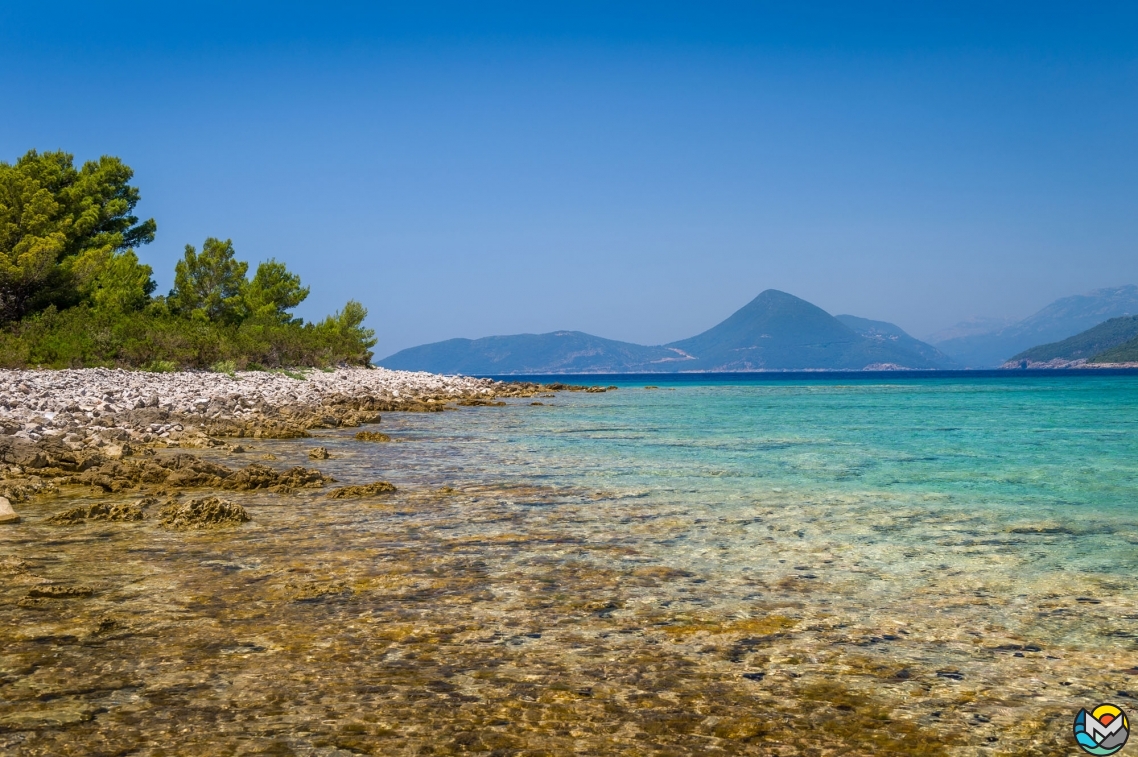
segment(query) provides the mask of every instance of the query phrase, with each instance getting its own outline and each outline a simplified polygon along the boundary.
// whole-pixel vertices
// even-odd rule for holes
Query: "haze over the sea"
[[[243,259],[279,258],[313,288],[299,315],[316,318],[354,297],[369,308],[380,355],[448,338],[575,330],[650,346],[701,333],[768,288],[791,292],[828,311],[893,322],[920,339],[970,317],[1023,319],[1061,296],[1138,282],[1137,147],[1138,7],[1125,3],[606,4],[532,5],[294,3],[96,4],[6,4],[0,11],[0,88],[7,116],[0,120],[0,160],[11,162],[30,149],[72,151],[80,162],[106,153],[122,157],[144,191],[138,214],[158,220],[157,240],[139,253],[158,273],[161,292],[184,245],[212,235],[231,238]]]

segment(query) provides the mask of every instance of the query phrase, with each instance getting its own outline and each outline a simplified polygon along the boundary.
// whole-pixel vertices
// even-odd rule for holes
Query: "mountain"
[[[894,324],[888,322],[871,320],[850,315],[836,315],[836,319],[863,337],[883,341],[889,341],[927,359],[941,368],[959,367],[951,358],[931,345],[913,337]]]
[[[479,375],[787,370],[861,370],[869,367],[922,369],[952,366],[949,360],[930,346],[913,338],[892,324],[845,316],[852,327],[808,302],[776,290],[767,290],[720,324],[692,338],[657,347],[647,347],[571,331],[468,339],[454,339],[407,349],[378,362],[385,368]]]
[[[1004,364],[1005,368],[1042,367],[1043,363],[1050,367],[1064,367],[1073,361],[1084,360],[1091,362],[1128,362],[1137,358],[1131,356],[1128,361],[1127,357],[1138,345],[1138,316],[1125,316],[1108,320],[1081,333],[1058,342],[1037,346],[1016,355]],[[1117,351],[1117,357],[1111,357]]]
[[[692,356],[692,362],[683,366],[683,370],[724,371],[780,370],[860,370],[874,364],[884,367],[936,368],[936,362],[890,340],[866,337],[809,302],[777,290],[766,290],[720,324],[694,337],[665,345]]]
[[[937,348],[966,367],[977,368],[997,367],[1014,355],[1034,346],[1064,340],[1111,318],[1138,314],[1138,286],[1130,285],[1101,289],[1057,300],[1028,318],[1011,325],[981,334],[970,334],[932,341]]]
[[[670,369],[659,367],[670,362],[687,360],[674,351],[663,347],[649,347],[606,339],[575,331],[559,331],[550,333],[487,337],[473,340],[459,338],[406,349],[378,362],[384,368],[453,374],[480,375],[647,372]]]

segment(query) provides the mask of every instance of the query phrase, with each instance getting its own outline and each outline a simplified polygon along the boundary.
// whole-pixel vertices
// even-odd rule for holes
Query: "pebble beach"
[[[342,368],[332,370],[156,373],[105,369],[0,371],[0,495],[8,508],[33,496],[58,492],[60,486],[91,486],[110,494],[145,490],[156,483],[164,494],[179,494],[182,489],[225,483],[229,488],[286,490],[301,481],[303,485],[326,483],[319,473],[298,466],[284,475],[261,463],[247,463],[236,476],[233,468],[214,465],[189,454],[169,451],[221,448],[234,454],[246,451],[240,440],[309,438],[312,430],[378,424],[384,411],[441,412],[449,408],[500,403],[499,397],[528,397],[543,390],[537,385],[371,368]],[[366,439],[387,439],[381,432],[361,432]]]
[[[345,368],[330,370],[222,373],[202,372],[155,373],[98,368],[54,371],[0,371],[0,424],[5,434],[34,441],[59,438],[70,445],[96,444],[114,428],[126,432],[131,440],[149,442],[151,437],[168,438],[170,433],[183,431],[187,423],[224,419],[251,419],[286,408],[313,410],[341,398],[369,398],[373,403],[398,408],[457,400],[493,397],[499,392],[512,393],[508,385],[483,379],[381,369]],[[126,413],[150,408],[167,413],[174,422],[139,425]]]

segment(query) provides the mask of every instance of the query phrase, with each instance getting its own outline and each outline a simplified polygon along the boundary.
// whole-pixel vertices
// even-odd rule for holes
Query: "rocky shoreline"
[[[359,425],[376,412],[394,410],[426,411],[439,409],[449,402],[511,396],[528,396],[540,390],[534,384],[509,384],[483,379],[375,369],[344,368],[331,371],[214,373],[210,372],[152,373],[105,369],[45,371],[0,371],[0,433],[34,441],[57,438],[68,446],[106,446],[98,442],[133,441],[147,444],[158,439],[177,441],[188,435],[189,426],[216,436],[256,435],[283,438],[304,436],[305,429],[322,426]],[[106,429],[118,429],[128,434],[106,433]]]
[[[1061,358],[1054,358],[1047,361],[1032,361],[1028,360],[1018,361],[1007,361],[1000,366],[1001,369],[1008,370],[1025,369],[1029,370],[1036,369],[1129,369],[1138,368],[1138,362],[1110,363],[1093,363],[1084,358],[1069,360]]]
[[[606,388],[502,382],[468,377],[376,369],[343,368],[330,371],[213,373],[209,372],[151,373],[104,369],[48,371],[0,371],[0,496],[17,503],[65,485],[85,486],[107,493],[134,491],[171,495],[186,487],[243,490],[266,489],[279,493],[332,482],[317,471],[298,467],[282,472],[256,462],[234,470],[186,453],[159,453],[160,449],[225,447],[241,453],[240,439],[286,439],[308,437],[311,429],[350,427],[379,422],[381,411],[441,412],[449,407],[503,404],[500,398],[533,396],[559,390],[604,392]],[[384,441],[384,434],[361,432],[361,439]]]

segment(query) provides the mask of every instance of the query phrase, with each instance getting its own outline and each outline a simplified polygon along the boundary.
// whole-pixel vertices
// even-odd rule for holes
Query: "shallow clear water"
[[[1110,700],[1127,708],[1138,694],[1138,376],[1066,378],[761,382],[739,385],[627,385],[606,394],[560,393],[555,397],[437,414],[387,414],[381,425],[393,443],[361,444],[349,430],[319,433],[334,456],[319,467],[345,483],[392,480],[400,493],[370,500],[328,501],[318,493],[243,498],[254,521],[229,533],[168,534],[151,523],[51,527],[42,520],[79,496],[73,491],[26,506],[21,530],[0,532],[0,549],[29,566],[11,583],[81,578],[98,591],[76,602],[17,608],[18,588],[5,594],[4,690],[14,708],[0,708],[0,744],[29,753],[82,753],[91,746],[158,754],[166,738],[190,738],[195,753],[556,754],[1071,754],[1071,722],[1079,708]],[[261,442],[230,466],[270,452],[283,464],[304,463],[309,440]]]
[[[1048,570],[1134,574],[1138,552],[1130,540],[1138,538],[1138,376],[1071,379],[802,383],[694,386],[684,383],[648,391],[634,384],[604,395],[562,393],[546,407],[515,407],[443,417],[402,416],[403,442],[436,441],[441,435],[451,463],[442,469],[425,461],[382,456],[400,463],[382,472],[408,483],[505,480],[609,492],[619,499],[640,498],[639,506],[677,507],[730,517],[760,507],[803,508],[802,514],[832,522],[816,537],[831,539],[858,532],[875,518],[875,540],[917,547],[950,535],[937,525],[946,519],[973,521],[978,533],[1018,533],[1035,528],[1064,535],[1037,556],[1007,546],[1000,554],[1024,560],[1023,579]],[[719,570],[745,569],[748,560],[742,555],[707,566]],[[836,501],[858,515],[837,523]],[[746,551],[747,539],[740,537],[730,549]],[[897,567],[912,563],[897,552]]]

